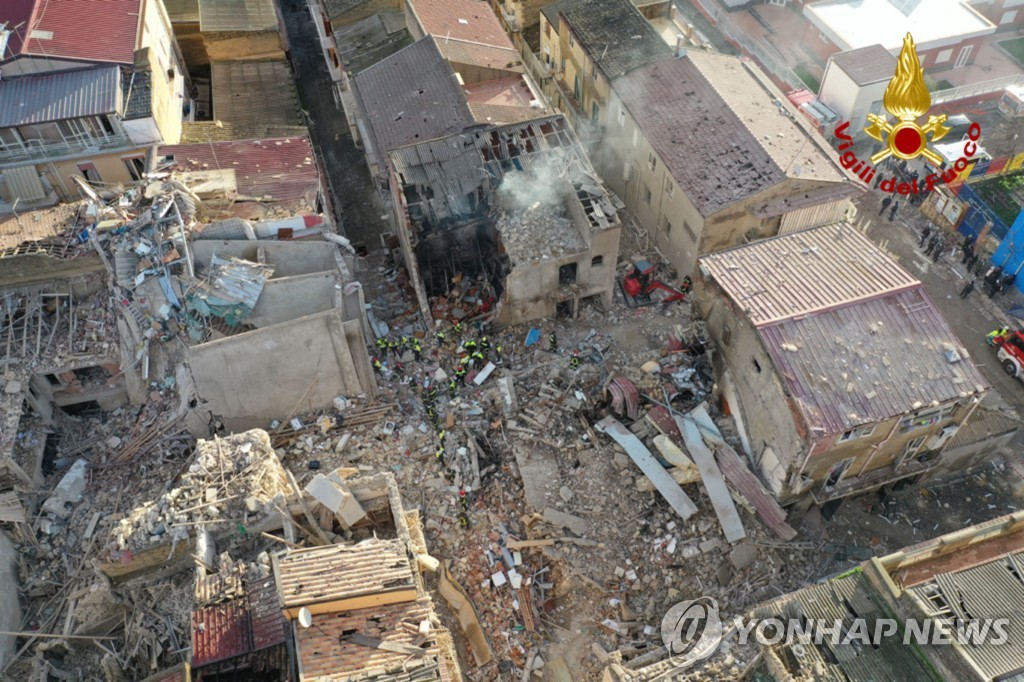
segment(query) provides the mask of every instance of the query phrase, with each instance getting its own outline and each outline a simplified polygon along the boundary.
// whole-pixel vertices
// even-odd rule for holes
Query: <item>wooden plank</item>
[[[682,434],[687,448],[700,471],[705,488],[712,503],[726,539],[731,543],[736,542],[746,537],[742,522],[720,471],[711,452],[703,441],[701,428],[693,421],[676,416],[674,418]]]
[[[606,433],[625,449],[627,453],[653,484],[662,496],[682,519],[687,519],[698,511],[697,507],[676,482],[667,472],[637,437],[626,429],[620,422],[613,417],[609,416],[597,423],[594,427]]]
[[[545,538],[547,539],[527,540],[523,541],[517,540],[509,540],[506,544],[507,548],[511,550],[516,550],[537,547],[553,546],[555,543],[555,539],[551,538]]]

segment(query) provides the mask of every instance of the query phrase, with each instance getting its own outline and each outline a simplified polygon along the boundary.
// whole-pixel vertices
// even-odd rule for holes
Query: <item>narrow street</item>
[[[314,148],[327,174],[325,185],[330,193],[339,230],[355,244],[363,244],[371,251],[381,248],[379,236],[387,224],[381,217],[384,213],[375,203],[372,182],[362,153],[355,145],[349,133],[344,113],[335,106],[331,78],[324,59],[315,25],[305,0],[281,0],[280,4],[290,48],[290,54],[302,108],[307,118]]]

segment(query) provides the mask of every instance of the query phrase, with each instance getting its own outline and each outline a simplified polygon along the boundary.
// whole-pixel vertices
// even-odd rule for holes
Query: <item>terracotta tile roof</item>
[[[244,655],[252,649],[249,614],[244,600],[234,600],[192,612],[192,665],[197,668],[224,660]]]
[[[19,26],[23,27],[29,25],[37,0],[5,0],[0,6],[0,23],[10,27]],[[21,54],[23,46],[23,38],[28,35],[25,30],[12,31],[8,39],[6,49],[0,56],[0,62],[12,57]]]
[[[542,9],[556,31],[559,25],[557,18],[560,14],[589,57],[595,61],[604,75],[611,80],[673,52],[655,29],[629,0],[559,0]]]
[[[499,47],[458,40],[445,40],[443,36],[437,36],[436,41],[443,56],[451,62],[458,64],[468,64],[523,73],[524,69],[518,52],[512,48]]]
[[[245,582],[245,597],[192,611],[192,666],[200,667],[285,643],[287,636],[287,626],[278,601],[273,576]]]
[[[917,286],[921,283],[860,232],[849,224],[841,223],[777,237],[707,255],[699,259],[701,271],[715,281],[735,303],[736,307],[756,326],[811,313]]]
[[[399,593],[415,589],[415,583],[406,548],[400,540],[367,540],[351,546],[339,545],[288,551],[275,558],[275,572],[279,597],[284,608],[296,609],[302,606],[392,592]]]
[[[830,59],[832,63],[841,69],[858,85],[866,85],[889,80],[893,77],[897,62],[896,57],[881,45],[877,44],[833,54]]]
[[[833,153],[804,122],[803,118],[753,63],[734,57],[690,49],[682,59],[670,54],[615,81],[611,85],[650,144],[702,216],[707,217],[733,203],[792,177],[811,180],[845,183],[847,179]]]
[[[424,657],[412,657],[408,654],[370,648],[350,641],[339,640],[343,635],[354,633],[392,643],[415,645],[419,623],[430,618],[431,612],[429,599],[423,598],[417,601],[349,611],[316,615],[310,628],[297,630],[297,644],[301,678],[305,682],[345,682],[349,680],[382,680],[405,679],[399,675],[419,670],[423,676],[416,675],[415,680],[449,680],[447,668],[441,663],[434,632],[419,646],[427,652]],[[432,667],[434,674],[427,673]]]
[[[66,58],[94,62],[133,63],[140,17],[141,0],[36,0],[26,26],[21,27],[22,35],[28,39],[9,46],[9,55],[18,54]],[[14,14],[23,14],[29,3],[19,0],[13,0]],[[0,21],[6,18],[7,11],[0,10]]]
[[[409,0],[408,3],[426,34],[433,35],[442,42],[446,39],[460,40],[478,44],[499,47],[515,51],[514,45],[506,33],[501,23],[488,3],[480,0]]]
[[[320,189],[319,176],[308,137],[222,142],[161,146],[158,151],[158,158],[172,156],[176,169],[183,170],[235,169],[238,195],[247,197],[268,198],[279,204],[314,206]]]

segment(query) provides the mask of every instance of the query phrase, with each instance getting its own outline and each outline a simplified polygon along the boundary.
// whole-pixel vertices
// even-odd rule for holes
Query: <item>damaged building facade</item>
[[[403,257],[425,319],[437,318],[430,299],[447,295],[463,277],[481,284],[482,313],[498,325],[505,325],[559,314],[575,316],[580,303],[592,298],[610,307],[621,228],[617,212],[593,170],[585,153],[561,115],[521,124],[491,127],[396,149],[390,153],[391,187]]]
[[[851,207],[849,200],[861,187],[838,163],[835,155],[752,61],[688,48],[662,57],[613,81],[603,142],[595,160],[611,188],[642,223],[652,240],[680,274],[692,274],[697,257],[749,241],[844,220]]]
[[[190,93],[169,21],[161,0],[116,0],[99,10],[89,3],[32,1],[5,3],[0,8],[0,144],[0,215],[17,202],[19,211],[81,197],[77,182],[93,185],[127,185],[139,179],[145,170],[147,147],[163,142],[174,143],[180,139],[183,114]]]
[[[699,261],[700,275],[697,284],[700,310],[718,350],[716,370],[725,388],[724,393],[745,432],[748,455],[776,496],[785,504],[836,506],[845,497],[921,478],[941,465],[947,444],[971,416],[989,387],[921,284],[860,232],[843,223],[786,235],[706,256]]]

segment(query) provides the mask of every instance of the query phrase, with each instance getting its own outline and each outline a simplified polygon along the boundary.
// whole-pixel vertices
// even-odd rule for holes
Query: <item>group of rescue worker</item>
[[[504,365],[505,359],[501,342],[492,345],[489,336],[481,332],[475,337],[464,338],[465,326],[457,321],[446,328],[439,325],[434,335],[436,343],[436,354],[439,359],[450,351],[456,362],[447,384],[449,398],[456,399],[459,387],[465,386],[470,369],[482,369],[489,361],[497,365]],[[396,338],[390,336],[378,338],[376,342],[377,352],[371,359],[372,368],[381,375],[385,374],[384,363],[388,359],[393,370],[400,376],[404,374],[404,368],[400,359],[410,349],[418,363],[422,358],[423,348],[421,339],[404,335]],[[423,382],[421,396],[425,409],[425,413],[437,435],[436,459],[441,467],[446,465],[445,439],[447,435],[437,414],[438,384],[432,380]],[[461,527],[468,527],[470,499],[468,490],[460,486],[458,520]],[[572,349],[569,365],[572,370],[578,370],[581,360],[578,349]],[[557,353],[559,349],[556,331],[552,331],[548,338],[550,352]],[[454,352],[450,350],[449,341],[455,342]]]

